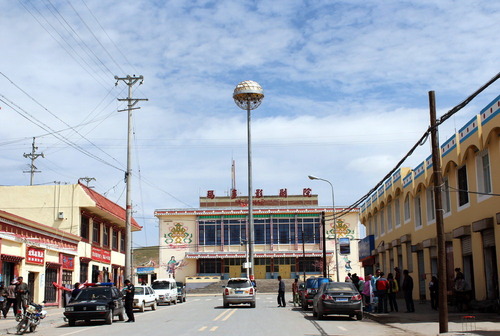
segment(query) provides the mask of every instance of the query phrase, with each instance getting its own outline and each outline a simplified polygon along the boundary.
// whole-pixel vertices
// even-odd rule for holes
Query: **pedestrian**
[[[468,306],[467,294],[468,286],[463,274],[460,270],[460,268],[456,269],[457,273],[454,282],[454,288],[453,286],[456,303],[457,309],[460,312],[464,311],[466,306]]]
[[[376,295],[378,299],[378,303],[377,312],[380,313],[388,313],[387,302],[388,301],[387,294],[388,288],[389,286],[388,281],[385,277],[385,276],[384,272],[380,272],[378,280],[375,283]]]
[[[253,285],[255,292],[257,289],[257,287],[254,275],[250,275],[250,280],[252,284],[252,287]]]
[[[292,284],[293,302],[295,308],[299,303],[298,285],[298,278],[295,278],[295,280]]]
[[[13,280],[9,286],[8,285],[5,291],[6,293],[6,304],[4,307],[3,314],[4,318],[6,318],[9,310],[11,306],[15,317],[17,313],[17,304],[15,291],[17,283],[17,281]]]
[[[346,277],[345,278],[345,282],[352,282],[352,277],[351,273],[348,273]]]
[[[438,308],[439,285],[439,284],[438,280],[436,276],[432,276],[431,280],[429,284],[429,288],[431,301],[431,307],[433,310],[437,310]]]
[[[398,282],[394,277],[393,273],[389,273],[387,277],[387,278],[389,285],[387,293],[390,308],[390,312],[394,311],[398,312],[398,305],[396,299],[396,295],[399,291],[399,287]]]
[[[0,309],[3,313],[4,308],[6,304],[6,289],[4,285],[4,281],[0,282]]]
[[[372,276],[370,273],[366,278],[363,285],[363,289],[361,293],[363,295],[364,301],[364,305],[365,309],[367,312],[371,312],[371,301],[372,293],[371,280]]]
[[[128,319],[126,322],[135,322],[135,320],[133,310],[133,303],[135,291],[135,288],[133,284],[128,279],[124,281],[125,287],[124,289],[125,293],[125,309]]]
[[[15,290],[16,296],[16,300],[17,310],[19,313],[22,307],[23,312],[23,314],[26,310],[28,303],[28,293],[29,289],[27,284],[23,281],[23,277],[19,275]]]
[[[81,291],[80,287],[80,283],[78,282],[77,281],[74,285],[74,288],[71,293],[71,300],[74,300],[80,292]]]
[[[413,299],[413,289],[414,285],[412,277],[409,274],[409,272],[406,268],[403,272],[404,279],[401,287],[403,292],[407,310],[406,313],[410,313],[415,312],[414,304]]]
[[[278,290],[278,295],[277,297],[278,307],[284,307],[286,306],[285,295],[285,284],[281,276],[278,276],[278,285],[279,283]]]

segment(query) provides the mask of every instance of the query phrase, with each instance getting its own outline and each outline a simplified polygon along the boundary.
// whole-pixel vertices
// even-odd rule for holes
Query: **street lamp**
[[[253,200],[252,195],[253,191],[252,182],[252,163],[251,140],[251,110],[255,109],[259,107],[264,97],[263,89],[259,84],[253,81],[243,81],[238,84],[234,90],[233,94],[233,98],[237,106],[247,111],[247,133],[248,155],[248,246],[249,266],[247,263],[247,273],[249,268],[250,278],[254,278],[254,232],[253,209]]]
[[[311,180],[320,180],[326,182],[330,185],[332,192],[332,202],[333,218],[334,226],[333,224],[334,232],[335,252],[336,274],[336,279],[338,283],[340,281],[339,276],[339,272],[338,251],[337,230],[336,214],[335,213],[334,188],[331,182],[325,179],[310,175],[307,177]],[[326,259],[324,262],[326,268]]]

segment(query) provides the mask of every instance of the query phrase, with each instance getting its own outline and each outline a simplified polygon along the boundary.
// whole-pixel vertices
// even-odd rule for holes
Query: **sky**
[[[133,236],[133,247],[158,245],[158,221],[154,216],[155,209],[198,208],[199,198],[212,189],[216,196],[227,196],[231,187],[231,164],[234,159],[236,170],[236,188],[240,196],[247,195],[247,114],[233,102],[232,93],[237,84],[248,79],[258,82],[264,90],[264,101],[252,114],[253,189],[262,189],[264,195],[276,195],[285,187],[289,195],[302,193],[303,188],[311,188],[322,206],[332,206],[331,187],[325,182],[308,180],[308,174],[323,178],[333,183],[336,207],[349,206],[362,197],[392,169],[427,130],[429,123],[428,91],[436,91],[438,117],[452,109],[499,72],[500,1],[421,1],[221,0],[122,1],[84,0],[0,0],[0,185],[30,185],[28,154],[35,136],[37,152],[45,154],[34,161],[38,171],[33,178],[36,185],[77,183],[80,178],[90,178],[89,186],[125,207],[125,175],[127,158],[127,113],[118,111],[126,108],[127,86],[113,77],[144,76],[143,85],[133,85],[132,97],[149,99],[137,103],[133,116],[131,189],[134,217],[143,228]],[[500,84],[496,82],[438,128],[441,144],[500,93]],[[413,169],[430,154],[429,140],[402,164]]]

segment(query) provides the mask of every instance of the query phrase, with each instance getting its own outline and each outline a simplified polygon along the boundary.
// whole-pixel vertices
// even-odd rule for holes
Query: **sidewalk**
[[[423,335],[476,335],[487,336],[500,335],[500,314],[492,313],[466,312],[459,313],[455,311],[454,307],[449,307],[448,318],[448,333],[439,334],[439,315],[438,311],[432,310],[429,302],[423,302],[415,301],[415,313],[405,313],[406,307],[404,299],[397,299],[399,312],[394,312],[383,314],[365,312],[365,316],[380,323],[402,330]],[[475,318],[463,319],[464,316],[472,316]]]
[[[47,312],[46,318],[41,321],[40,325],[48,326],[50,325],[54,326],[59,325],[64,322],[63,317],[64,308],[52,307],[43,307]],[[11,335],[16,333],[16,328],[18,324],[15,319],[11,309],[8,314],[6,319],[0,317],[0,335]]]

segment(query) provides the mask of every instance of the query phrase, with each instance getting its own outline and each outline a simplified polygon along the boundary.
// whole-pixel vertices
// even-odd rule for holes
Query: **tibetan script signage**
[[[92,260],[104,263],[111,263],[111,251],[100,249],[102,248],[92,247],[91,254],[91,256]]]
[[[27,247],[26,258],[26,262],[29,263],[35,264],[42,265],[44,264],[45,250],[29,246]]]

